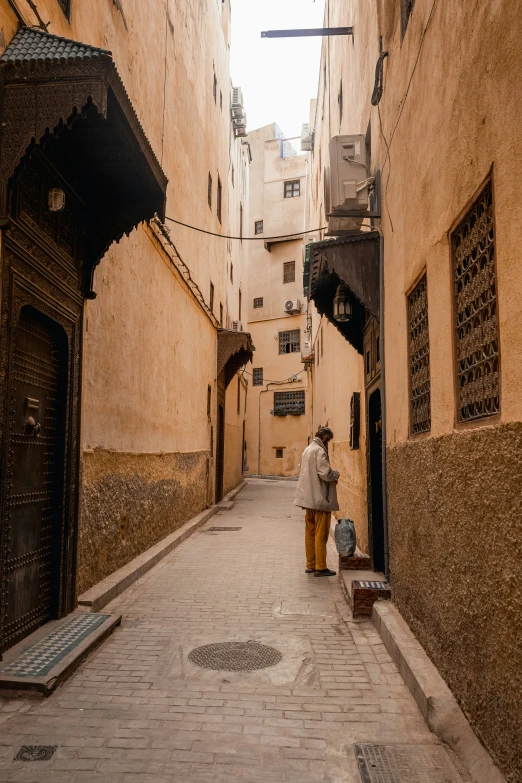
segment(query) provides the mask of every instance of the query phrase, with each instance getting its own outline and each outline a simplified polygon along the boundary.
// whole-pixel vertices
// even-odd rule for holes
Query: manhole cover
[[[229,532],[238,531],[242,529],[241,527],[233,527],[217,526],[213,526],[209,528],[204,532]]]
[[[52,757],[58,746],[48,746],[22,745],[13,760],[18,761],[30,762],[31,761],[47,761]]]
[[[372,745],[368,744],[354,746],[359,769],[363,783],[462,783],[462,780],[451,763],[446,751],[440,746]]]
[[[199,647],[191,651],[188,657],[192,662],[201,667],[214,670],[227,671],[252,671],[273,666],[279,663],[283,656],[277,649],[252,641],[248,642],[239,642],[217,643]]]

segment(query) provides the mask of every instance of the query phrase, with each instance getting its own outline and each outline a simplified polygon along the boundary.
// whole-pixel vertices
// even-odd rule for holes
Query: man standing
[[[327,450],[327,443],[335,437],[329,427],[319,427],[314,438],[303,453],[300,466],[300,472],[294,504],[305,509],[306,529],[305,533],[306,565],[306,573],[314,573],[315,577],[335,576],[336,572],[327,568],[326,559],[326,547],[330,530],[331,512],[339,509],[337,498],[336,485],[340,474],[330,466]]]

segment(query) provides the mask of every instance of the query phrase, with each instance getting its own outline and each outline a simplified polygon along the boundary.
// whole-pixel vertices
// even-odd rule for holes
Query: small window
[[[210,284],[210,300],[209,305],[211,312],[213,312],[214,300],[214,286],[212,282]]]
[[[230,269],[230,282],[233,283],[233,265],[231,262]]]
[[[216,103],[217,97],[217,78],[215,73],[214,72],[213,81],[213,98],[215,103]]]
[[[275,450],[276,454],[275,455],[277,459],[282,459],[283,457],[283,448],[276,448]]]
[[[217,216],[221,224],[222,218],[222,185],[220,179],[218,175],[217,190]]]
[[[263,234],[263,220],[259,220],[261,221],[255,221],[255,234],[258,235]]]
[[[253,303],[253,305],[254,309],[258,309],[263,307],[263,297],[257,297],[259,298],[254,298]]]
[[[263,384],[263,368],[254,368],[253,371],[253,386],[262,386]]]
[[[293,391],[291,392],[274,392],[274,415],[303,415],[305,412],[305,391]]]
[[[212,392],[211,387],[212,386],[208,385],[207,390],[207,416],[209,420],[211,417],[211,400]]]
[[[295,282],[295,260],[290,262],[284,262],[283,269],[283,284]]]
[[[401,36],[404,36],[408,25],[411,14],[414,6],[415,0],[401,0]]]
[[[221,327],[223,326],[223,306],[221,302],[220,305],[220,317],[219,319]]]
[[[407,298],[408,312],[409,346],[410,396],[410,431],[411,435],[423,432],[429,432],[431,428],[430,369],[428,314],[427,281],[425,274]]]
[[[279,354],[286,354],[300,351],[300,330],[290,330],[292,331],[279,332]]]
[[[208,175],[208,204],[210,209],[212,209],[212,184],[213,186],[212,177],[210,173]]]
[[[284,197],[287,198],[300,197],[300,180],[296,180],[294,181],[289,181],[284,183]]]

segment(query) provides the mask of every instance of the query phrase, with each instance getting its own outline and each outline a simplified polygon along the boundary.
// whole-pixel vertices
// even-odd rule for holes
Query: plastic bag
[[[335,526],[334,537],[338,553],[343,557],[350,557],[354,555],[356,547],[356,534],[354,522],[349,519],[340,519]]]

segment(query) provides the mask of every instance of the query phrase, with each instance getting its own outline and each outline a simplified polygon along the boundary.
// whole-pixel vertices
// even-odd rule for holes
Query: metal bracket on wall
[[[261,38],[304,37],[318,36],[322,37],[333,36],[353,35],[353,27],[337,27],[335,28],[319,28],[299,29],[279,30],[261,31]]]
[[[365,211],[350,210],[342,212],[332,213],[327,214],[327,218],[343,217],[364,218],[368,218],[381,219],[381,215],[379,212],[371,211]]]

